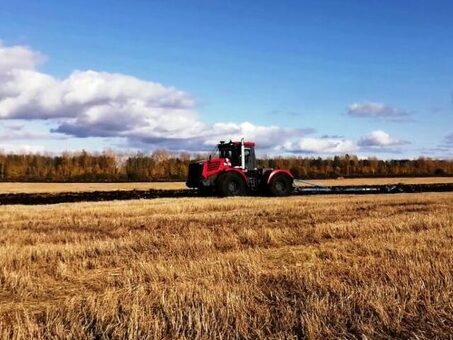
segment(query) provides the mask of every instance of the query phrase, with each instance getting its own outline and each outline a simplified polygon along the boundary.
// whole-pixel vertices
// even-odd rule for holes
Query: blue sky
[[[0,4],[0,69],[4,90],[0,90],[0,148],[44,151],[117,149],[122,151],[163,149],[195,151],[206,149],[218,139],[244,137],[257,140],[264,153],[324,156],[346,153],[387,158],[400,158],[421,156],[453,157],[453,3],[449,1],[218,1],[211,0],[181,1],[44,1],[17,1]]]

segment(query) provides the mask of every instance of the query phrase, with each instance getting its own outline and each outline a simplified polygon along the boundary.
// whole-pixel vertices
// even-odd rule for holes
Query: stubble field
[[[0,337],[5,338],[203,338],[308,338],[357,337],[448,338],[453,332],[453,193],[429,193],[369,196],[318,196],[278,198],[185,198],[66,204],[43,206],[0,206]]]
[[[138,190],[161,189],[186,189],[185,182],[135,182],[113,183],[64,183],[4,182],[0,182],[0,193],[48,193],[71,192],[107,191],[120,190]],[[295,184],[299,186],[309,186],[308,182],[312,184],[331,186],[362,185],[379,185],[396,184],[400,183],[405,184],[424,184],[447,183],[453,183],[453,177],[390,177],[388,178],[352,178],[302,181],[296,180]]]

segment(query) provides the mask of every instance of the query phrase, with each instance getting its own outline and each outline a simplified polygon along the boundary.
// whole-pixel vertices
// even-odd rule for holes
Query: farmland
[[[186,188],[184,182],[135,182],[113,183],[52,183],[0,182],[0,193],[48,193],[71,192],[109,191],[116,190],[138,190],[161,189],[169,189],[173,190]],[[396,184],[400,183],[407,184],[451,183],[453,183],[453,177],[393,177],[388,178],[364,178],[313,180],[307,182],[322,185],[336,185],[340,186],[347,185],[373,185]],[[297,185],[305,186],[309,185],[305,182],[296,180]]]
[[[172,190],[175,189],[185,189],[186,187],[184,182],[135,182],[113,183],[45,183],[39,182],[35,183],[15,182],[4,182],[0,184],[0,193],[49,193],[72,192],[91,192],[95,191],[130,190],[168,189]]]
[[[44,206],[0,206],[0,283],[0,332],[2,337],[123,338],[273,338],[306,337],[311,339],[367,335],[373,338],[397,337],[444,338],[453,333],[453,193],[425,193],[370,196],[319,196],[278,198],[186,198],[64,204]]]

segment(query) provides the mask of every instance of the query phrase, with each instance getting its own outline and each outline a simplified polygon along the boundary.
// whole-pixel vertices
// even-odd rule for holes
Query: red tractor
[[[215,156],[210,155],[208,160],[193,162],[189,165],[189,170],[186,185],[190,188],[196,188],[201,193],[205,193],[212,192],[222,196],[236,196],[256,193],[259,194],[277,196],[287,196],[291,194],[293,190],[293,176],[288,170],[267,168],[257,168],[255,154],[255,142],[244,142],[243,139],[239,142],[232,142],[226,143],[222,141],[218,144]]]

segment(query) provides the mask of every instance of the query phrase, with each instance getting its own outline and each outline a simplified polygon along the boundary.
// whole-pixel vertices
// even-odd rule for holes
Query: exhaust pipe
[[[244,138],[242,138],[241,141],[241,167],[244,171],[245,169],[245,151]]]

